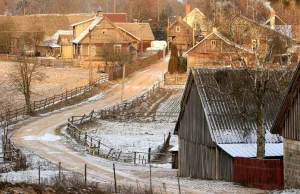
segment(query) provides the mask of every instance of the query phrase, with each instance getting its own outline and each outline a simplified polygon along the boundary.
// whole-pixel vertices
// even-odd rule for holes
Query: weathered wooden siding
[[[175,37],[179,35],[190,36],[192,35],[192,31],[191,33],[187,26],[178,21],[176,21],[176,23],[172,25],[169,29],[168,34],[169,32],[168,36],[170,36]],[[176,31],[176,27],[180,27],[180,31],[178,32]]]
[[[300,93],[298,89],[298,92],[294,100],[293,101],[289,114],[285,121],[285,128],[283,132],[283,136],[288,139],[296,140],[300,140],[300,129],[299,131],[300,125],[299,119],[300,115]]]
[[[221,149],[219,149],[219,176],[220,180],[227,180],[232,181],[233,179],[233,158]]]
[[[179,129],[180,146],[179,150],[180,154],[180,175],[184,177],[189,177],[205,179],[215,179],[215,145],[211,138],[204,112],[197,89],[195,83],[193,82],[185,105],[184,106],[184,113],[181,119]]]
[[[204,179],[217,179],[216,165],[219,165],[218,169],[219,179],[226,180],[232,180],[233,167],[232,164],[232,157],[223,151],[222,150],[216,151],[216,144],[213,142],[204,111],[199,95],[195,82],[192,80],[190,91],[188,91],[186,103],[182,106],[184,113],[180,120],[179,128],[178,132],[179,140],[179,170],[180,176]],[[218,157],[215,156],[218,154]]]

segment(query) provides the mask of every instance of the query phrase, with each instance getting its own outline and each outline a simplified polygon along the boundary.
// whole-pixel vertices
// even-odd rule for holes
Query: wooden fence
[[[21,151],[15,147],[13,143],[12,143],[10,139],[7,139],[7,136],[2,136],[2,152],[0,152],[0,162],[1,164],[6,163],[10,163],[19,161],[20,158],[21,160]]]
[[[20,119],[25,116],[29,114],[30,111],[36,111],[41,110],[54,105],[55,104],[65,101],[74,97],[77,96],[81,95],[91,90],[95,87],[107,81],[108,81],[108,76],[101,76],[90,85],[88,85],[81,87],[76,87],[76,88],[57,95],[52,95],[54,96],[41,100],[32,102],[30,105],[30,108],[25,106],[22,107],[17,109],[11,110],[6,110],[5,112],[1,112],[0,115],[0,123],[1,125],[7,122],[11,122]]]
[[[161,51],[157,53],[150,56],[146,58],[141,59],[134,62],[125,66],[125,77],[127,77],[134,73],[135,72],[143,68],[148,67],[152,65],[157,62],[157,61],[163,57],[163,52]],[[110,66],[109,71],[109,78],[110,80],[114,80],[121,79],[123,76],[123,67],[122,67],[115,65],[114,66]]]
[[[269,159],[261,160],[253,158],[249,158],[235,157],[234,160],[234,181],[247,186],[268,190],[281,189],[283,188],[283,160],[267,160]]]
[[[153,162],[159,162],[160,156],[166,156],[171,157],[171,154],[167,154],[156,152],[157,153],[151,152],[151,148],[148,149],[148,152],[135,152],[123,153],[121,149],[111,147],[105,144],[100,140],[92,137],[87,134],[87,132],[83,133],[75,124],[80,124],[88,120],[92,120],[95,112],[93,110],[90,114],[81,116],[74,116],[68,119],[67,131],[69,135],[73,138],[80,144],[84,146],[86,151],[93,155],[112,160],[126,163],[139,164],[145,164]],[[163,147],[169,144],[171,133],[163,144]]]
[[[184,74],[169,74],[168,72],[164,74],[164,84],[167,85],[184,85],[186,84],[188,75],[186,73]]]
[[[173,155],[169,154],[165,154],[163,153],[169,145],[171,136],[170,132],[169,135],[161,147],[158,148],[156,152],[151,152],[151,148],[149,148],[148,152],[138,152],[124,153],[119,149],[110,147],[105,144],[99,140],[94,138],[90,136],[86,133],[81,132],[81,130],[76,126],[86,121],[91,121],[92,119],[107,118],[114,118],[118,117],[122,119],[133,118],[139,118],[154,119],[158,117],[178,117],[178,113],[172,113],[158,112],[154,113],[148,112],[148,113],[120,111],[120,109],[123,109],[127,107],[134,106],[137,101],[143,100],[148,97],[149,97],[151,93],[155,92],[158,87],[159,89],[159,82],[153,86],[153,88],[142,95],[137,97],[130,102],[126,102],[118,104],[108,109],[96,111],[92,111],[91,113],[80,116],[73,116],[68,119],[67,131],[70,136],[76,140],[79,144],[83,145],[88,152],[95,155],[109,159],[119,161],[126,163],[141,164],[145,164],[151,162],[156,162],[160,161],[161,156],[165,156],[169,157]]]
[[[42,66],[53,67],[80,67],[80,60],[75,59],[61,59],[51,58],[33,57],[26,57],[26,60],[30,63],[34,63],[38,64]],[[4,54],[0,54],[0,61],[18,61],[18,60],[20,56],[14,55]]]

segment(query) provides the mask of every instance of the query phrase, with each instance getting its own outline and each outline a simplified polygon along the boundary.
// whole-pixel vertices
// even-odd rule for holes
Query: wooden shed
[[[289,88],[287,93],[283,102],[275,123],[271,130],[271,132],[275,134],[279,134],[283,136],[284,148],[284,188],[300,188],[300,170],[299,166],[300,162],[300,122],[299,118],[300,114],[300,64],[298,64],[298,68],[296,70]]]
[[[243,116],[239,113],[237,106],[233,106],[227,92],[220,92],[216,90],[217,86],[216,77],[217,73],[226,73],[226,76],[230,76],[234,79],[233,73],[242,70],[236,69],[226,69],[192,68],[190,72],[181,103],[181,109],[174,133],[178,135],[179,141],[178,158],[179,156],[178,167],[179,176],[203,179],[224,180],[233,180],[233,162],[235,157],[256,157],[256,123],[254,119],[250,120],[245,120]],[[271,134],[269,130],[274,120],[277,109],[280,104],[280,97],[273,95],[269,95],[266,103],[266,107],[264,111],[265,118],[264,118],[266,133],[266,152],[265,154],[267,158],[280,158],[283,154],[283,146],[281,136]],[[250,116],[255,111],[256,107],[252,94],[249,92],[243,100],[247,108],[244,113]],[[239,105],[242,103],[242,99],[235,98],[235,102]]]

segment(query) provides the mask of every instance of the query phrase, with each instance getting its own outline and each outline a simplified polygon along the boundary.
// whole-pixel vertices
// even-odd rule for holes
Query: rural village
[[[166,194],[228,193],[275,194],[300,193],[300,10],[300,0],[0,0],[0,133],[0,194],[50,194],[54,193],[91,194]]]

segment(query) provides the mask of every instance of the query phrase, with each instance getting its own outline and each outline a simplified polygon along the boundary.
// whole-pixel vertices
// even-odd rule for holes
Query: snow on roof
[[[69,30],[59,30],[50,38],[53,39],[58,40],[59,36],[62,35],[73,35],[73,31]]]
[[[178,152],[178,145],[177,145],[172,148],[168,150],[171,152]]]
[[[256,157],[257,151],[257,144],[253,143],[255,144],[218,144],[219,147],[233,157]],[[283,143],[267,143],[265,146],[265,155],[266,157],[283,156]]]
[[[88,35],[89,31],[94,29],[94,27],[104,18],[102,17],[98,17],[86,28],[85,28],[81,34],[73,40],[72,39],[72,43],[78,44],[82,39]]]
[[[255,119],[249,119],[254,117],[256,109],[255,96],[248,89],[242,98],[233,97],[229,95],[231,89],[222,85],[224,91],[220,92],[216,89],[218,85],[216,78],[217,73],[224,74],[232,81],[238,81],[235,79],[241,79],[237,76],[233,76],[240,70],[243,74],[243,69],[221,68],[192,68],[190,72],[184,95],[181,104],[181,108],[190,94],[186,91],[193,79],[194,80],[205,115],[211,137],[214,142],[218,144],[234,144],[257,143],[257,128]],[[269,92],[265,98],[264,119],[264,128],[266,132],[265,137],[266,143],[282,143],[282,137],[278,135],[274,135],[269,132],[276,117],[283,94],[276,95],[273,93]],[[179,130],[179,123],[184,112],[184,109],[181,109],[180,115],[176,125],[175,132]],[[237,107],[244,107],[242,110]],[[276,79],[276,75],[271,79]],[[233,105],[232,101],[233,101],[237,104]],[[241,111],[243,111],[243,116],[241,115]],[[269,87],[273,87],[273,85],[269,85]]]

